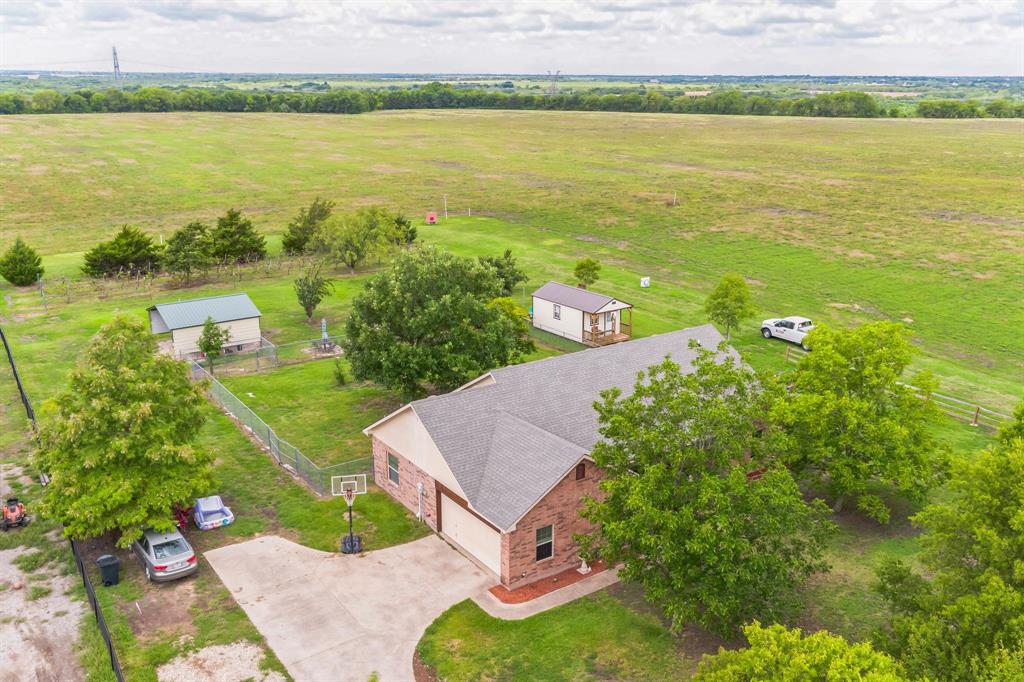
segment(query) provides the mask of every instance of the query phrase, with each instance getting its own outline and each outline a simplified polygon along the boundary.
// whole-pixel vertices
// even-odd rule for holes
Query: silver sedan
[[[150,530],[144,531],[143,536],[132,544],[132,548],[143,566],[147,579],[154,582],[166,582],[194,574],[198,569],[197,557],[193,549],[177,529],[166,532]]]

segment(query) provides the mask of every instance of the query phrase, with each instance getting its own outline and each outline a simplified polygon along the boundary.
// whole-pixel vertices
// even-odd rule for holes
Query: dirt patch
[[[408,169],[399,168],[387,165],[388,164],[377,164],[370,167],[370,170],[376,173],[385,174],[397,174],[409,172]]]
[[[22,467],[16,465],[0,463],[0,468],[2,468],[2,481],[0,481],[0,496],[5,496],[14,492],[11,482],[15,481],[24,487],[32,484],[32,479],[24,473]]]
[[[718,169],[694,164],[690,164],[678,162],[666,162],[659,165],[664,168],[688,171],[697,172],[719,177],[723,177],[752,180],[757,178],[757,174],[752,172],[727,169]]]
[[[1024,225],[1024,219],[1001,216],[993,216],[975,213],[965,213],[945,210],[947,211],[936,211],[926,212],[925,215],[934,218],[945,221],[960,222],[997,226],[1014,225]],[[1016,237],[1017,232],[1011,234]]]
[[[316,359],[323,358],[338,357],[344,354],[343,348],[339,345],[335,345],[329,346],[326,351],[320,345],[308,347],[301,349],[302,353]]]
[[[439,168],[457,170],[467,171],[471,170],[471,167],[459,161],[445,160],[435,160],[428,162],[429,164]]]
[[[12,563],[16,557],[30,550],[20,549],[0,550],[0,583],[6,587],[0,593],[0,657],[3,662],[0,677],[4,682],[19,680],[32,680],[40,682],[60,682],[83,679],[84,675],[77,663],[78,628],[84,609],[82,602],[74,601],[67,593],[73,588],[75,576],[49,575],[43,580],[27,584],[27,575]],[[31,588],[35,586],[49,588],[49,593],[30,600]]]
[[[161,682],[240,682],[253,679],[257,682],[284,682],[286,678],[280,672],[260,670],[260,664],[265,652],[258,646],[250,642],[241,641],[228,645],[220,645],[208,647],[184,656],[180,656],[157,668],[157,679]]]
[[[25,168],[25,172],[30,175],[41,175],[47,173],[49,169],[49,166],[42,164],[34,164]]]
[[[758,209],[758,212],[767,214],[781,216],[788,216],[792,215],[806,217],[819,216],[816,212],[805,209],[776,206],[770,206]]]
[[[434,669],[422,660],[417,649],[414,653],[413,663],[414,678],[415,682],[438,682],[438,678]]]
[[[995,275],[991,272],[987,272],[981,273],[976,272],[972,275],[975,280],[989,280],[993,279]]]
[[[192,635],[196,632],[190,610],[196,600],[195,584],[193,580],[177,580],[166,584],[148,583],[145,590],[145,596],[137,601],[119,605],[137,638],[144,641],[172,633],[184,635]]]

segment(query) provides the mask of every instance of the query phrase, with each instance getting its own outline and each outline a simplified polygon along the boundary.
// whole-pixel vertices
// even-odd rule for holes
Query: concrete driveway
[[[366,682],[375,671],[381,682],[404,682],[413,680],[412,660],[415,648],[426,627],[446,609],[496,583],[497,579],[451,548],[435,534],[410,543],[353,557],[314,550],[272,535],[205,552],[205,557],[297,682]]]

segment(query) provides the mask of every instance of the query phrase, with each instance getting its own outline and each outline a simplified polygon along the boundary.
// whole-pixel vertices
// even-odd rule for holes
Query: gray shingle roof
[[[590,450],[600,437],[594,404],[602,390],[618,386],[626,396],[631,393],[638,372],[662,361],[667,354],[687,372],[696,352],[688,347],[692,338],[706,348],[715,348],[724,339],[712,325],[705,325],[498,369],[491,371],[495,384],[476,387],[412,402],[412,407],[431,436],[474,509],[501,529],[509,529]]]
[[[602,294],[552,281],[550,281],[533,292],[533,296],[561,305],[591,313],[596,312],[609,303],[617,299]]]
[[[171,330],[203,325],[208,316],[218,323],[261,316],[260,312],[245,293],[202,298],[170,303],[157,304],[148,310],[156,310],[167,326]]]

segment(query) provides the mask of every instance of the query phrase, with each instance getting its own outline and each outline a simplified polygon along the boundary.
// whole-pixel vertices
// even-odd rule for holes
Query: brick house
[[[583,498],[598,495],[601,473],[588,454],[600,437],[594,403],[604,389],[616,387],[630,394],[638,372],[662,361],[668,355],[686,371],[696,353],[688,346],[692,339],[707,348],[716,348],[723,338],[712,325],[705,325],[493,370],[446,395],[411,402],[363,430],[372,440],[375,481],[384,490],[476,562],[494,573],[505,587],[514,589],[581,564],[573,536],[592,531],[593,527],[578,515]]]

